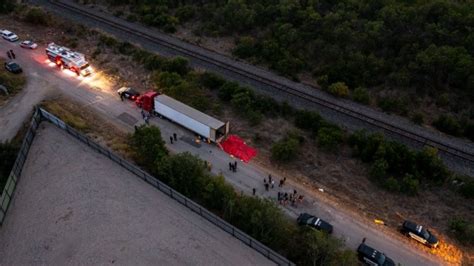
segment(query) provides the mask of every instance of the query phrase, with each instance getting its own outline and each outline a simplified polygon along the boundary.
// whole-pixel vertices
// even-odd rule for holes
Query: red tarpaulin
[[[247,163],[257,154],[257,151],[251,147],[245,144],[243,140],[237,136],[235,135],[230,135],[226,140],[221,143],[220,144],[220,145],[225,152],[238,158]]]

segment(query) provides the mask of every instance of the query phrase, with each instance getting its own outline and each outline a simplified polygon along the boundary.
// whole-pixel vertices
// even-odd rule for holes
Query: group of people
[[[175,143],[177,140],[177,134],[176,133],[172,133],[174,134],[168,138],[170,138],[170,142],[172,145],[174,141]]]
[[[273,189],[275,184],[275,180],[273,179],[271,174],[269,174],[268,177],[268,181],[267,183],[267,179],[264,178],[264,186],[266,191],[269,191],[269,188]],[[279,187],[283,187],[286,181],[286,177],[282,179],[280,179],[279,183]]]
[[[8,52],[7,50],[7,55],[9,59],[15,59],[16,57],[15,52],[14,54],[13,50],[9,50]]]
[[[232,162],[234,163],[230,162],[229,163],[229,170],[233,172],[236,172],[237,170],[237,161]]]
[[[294,207],[296,208],[298,203],[302,203],[304,196],[302,195],[298,195],[296,190],[293,190],[293,193],[289,192],[291,193],[284,192],[286,193],[280,192],[278,192],[278,200],[279,204],[286,206],[289,203]]]

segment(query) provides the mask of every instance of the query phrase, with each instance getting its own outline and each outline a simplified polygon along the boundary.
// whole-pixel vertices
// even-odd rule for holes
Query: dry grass
[[[72,101],[62,97],[52,100],[42,101],[41,106],[45,109],[58,117],[71,126],[85,134],[92,139],[97,142],[108,147],[117,152],[126,158],[131,158],[133,153],[128,143],[128,136],[126,132],[121,129],[116,127],[89,109],[84,108],[78,103]]]
[[[7,95],[4,94],[3,91],[0,91],[0,106],[6,103],[7,101],[18,93],[25,87],[26,83],[26,78],[24,74],[23,73],[19,74],[14,74],[7,71],[4,67],[5,59],[1,58],[0,59],[0,85],[4,85],[7,89],[9,94]]]

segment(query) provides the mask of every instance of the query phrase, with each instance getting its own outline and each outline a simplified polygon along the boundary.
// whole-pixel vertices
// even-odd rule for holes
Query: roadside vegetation
[[[221,1],[214,0],[202,1],[161,1],[154,3],[144,0],[106,0],[116,15],[173,33],[182,27],[192,30],[197,40],[201,37],[232,37],[235,41],[232,51],[233,55],[251,62],[265,65],[279,73],[297,80],[302,74],[318,84],[321,88],[338,97],[347,97],[364,104],[370,104],[388,112],[416,118],[417,124],[428,123],[446,133],[474,140],[474,58],[474,34],[469,29],[474,26],[470,15],[474,13],[474,4],[469,1],[403,1],[387,0],[382,2],[370,0],[358,1],[251,1],[243,0]],[[453,128],[441,115],[447,112],[458,127]]]
[[[274,161],[285,171],[298,167],[298,175],[308,177],[307,181],[314,186],[321,185],[340,200],[345,202],[343,192],[336,188],[362,182],[363,188],[347,191],[354,205],[362,206],[363,213],[370,218],[383,215],[388,221],[397,223],[401,216],[394,217],[400,211],[404,216],[417,217],[418,221],[438,226],[447,229],[448,213],[455,213],[469,221],[472,216],[466,210],[466,201],[451,194],[437,183],[422,179],[419,184],[420,191],[417,195],[408,197],[395,193],[386,193],[367,185],[367,175],[373,163],[369,161],[363,166],[359,163],[352,164],[355,159],[350,159],[352,149],[348,144],[352,138],[348,132],[327,122],[314,112],[295,110],[285,103],[278,103],[268,97],[252,93],[250,89],[225,80],[214,74],[191,69],[184,58],[167,59],[153,53],[147,52],[127,42],[121,42],[100,32],[72,24],[66,23],[64,27],[64,33],[57,37],[62,45],[79,44],[82,50],[91,56],[91,63],[99,69],[111,74],[119,84],[131,84],[140,88],[150,88],[163,92],[200,110],[215,116],[232,120],[234,131],[240,123],[239,134],[258,148],[262,155],[268,150],[271,155],[271,147],[279,138],[284,139],[288,136],[298,140],[297,145],[299,160],[287,162],[278,160]],[[84,132],[98,141],[123,152],[127,158],[134,158],[137,162],[144,163],[134,157],[124,136],[111,141],[110,135],[114,135],[118,130],[109,129],[103,130],[101,134],[94,133],[96,126],[100,128],[108,122],[98,120],[98,124],[91,125],[93,113],[89,113],[80,121],[75,121],[80,125],[85,122]],[[381,197],[401,199],[404,204],[392,205],[382,200],[371,205],[370,199]],[[433,208],[426,208],[419,203],[420,211],[416,213],[410,212],[413,203],[426,200],[433,202]],[[438,197],[458,208],[451,209],[439,199],[431,196],[436,192],[442,192]],[[68,110],[71,114],[82,113],[83,108],[77,106]],[[400,185],[404,176],[398,176],[388,173],[386,178],[393,177]],[[285,126],[280,130],[269,127],[269,122],[279,122],[278,126]],[[453,187],[460,193],[468,182],[463,182]],[[245,129],[251,124],[256,125],[250,128],[263,130],[256,133]],[[363,102],[367,89],[361,87],[361,98]],[[385,188],[384,183],[370,178],[381,187]],[[387,204],[388,208],[393,207],[393,211],[382,208],[380,204]],[[319,246],[313,246],[313,252],[318,253]],[[330,178],[313,174],[318,171]],[[338,165],[338,170],[330,172],[334,165]],[[351,169],[344,172],[337,172],[340,168]],[[64,115],[62,109],[58,107],[59,116]],[[358,197],[355,193],[371,195]],[[260,157],[265,165],[267,157]],[[451,181],[451,172],[445,182]],[[121,64],[121,69],[116,68],[117,62]],[[321,158],[328,168],[320,163]],[[330,182],[337,178],[336,185]],[[429,212],[439,207],[440,211]],[[318,156],[308,156],[310,152]],[[367,173],[359,170],[367,168]],[[263,131],[270,128],[270,133]],[[354,150],[353,156],[358,156]]]
[[[131,137],[132,146],[135,152],[135,156],[142,165],[162,181],[169,185],[184,195],[198,202],[232,224],[273,249],[277,251],[299,265],[358,265],[355,252],[343,249],[343,242],[318,231],[305,228],[299,228],[294,221],[288,220],[285,214],[272,202],[268,200],[236,193],[233,187],[226,183],[223,176],[214,176],[207,169],[206,162],[188,153],[174,154],[170,155],[165,147],[159,129],[155,127],[141,126]]]
[[[450,229],[455,238],[464,244],[472,246],[474,246],[474,223],[473,221],[469,221],[462,218],[455,218],[450,221]]]
[[[6,87],[4,88],[8,91],[7,92],[6,94],[5,91],[0,89],[0,105],[7,99],[12,97],[18,93],[23,89],[26,84],[26,78],[24,74],[14,74],[7,71],[3,66],[5,61],[1,59],[0,60],[1,67],[0,72],[0,85]]]
[[[370,179],[382,188],[395,193],[402,193],[413,196],[418,194],[421,187],[428,185],[440,186],[454,177],[437,155],[437,150],[429,148],[422,151],[415,151],[398,142],[385,140],[382,134],[373,134],[363,131],[349,133],[338,126],[323,119],[318,113],[304,110],[295,110],[285,102],[280,103],[267,96],[256,94],[249,88],[232,81],[227,81],[215,74],[207,72],[196,72],[189,68],[186,58],[177,57],[168,59],[156,54],[145,51],[127,42],[120,42],[104,33],[100,38],[98,49],[112,48],[117,52],[131,57],[137,62],[144,65],[146,69],[152,71],[152,80],[157,91],[168,95],[194,107],[204,112],[220,114],[221,104],[230,105],[235,114],[246,120],[252,125],[257,125],[261,123],[263,118],[269,118],[282,117],[292,121],[295,127],[309,133],[308,137],[316,141],[318,147],[327,152],[334,152],[346,145],[350,146],[354,157],[358,158],[368,166]],[[305,141],[305,137],[297,131],[292,131],[271,146],[271,159],[277,163],[287,163],[295,160],[298,156],[298,151]],[[345,84],[341,83],[331,85],[334,91],[344,91]],[[358,89],[362,90],[360,98],[364,98],[364,89]],[[216,96],[221,102],[212,101]],[[462,187],[468,187],[470,183],[466,183]],[[464,195],[469,193],[460,193]]]

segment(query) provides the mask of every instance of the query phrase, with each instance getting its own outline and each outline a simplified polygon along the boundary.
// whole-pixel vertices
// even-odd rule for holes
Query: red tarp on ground
[[[243,140],[239,137],[235,135],[229,135],[229,137],[224,141],[220,143],[220,145],[224,151],[238,158],[247,163],[257,154],[257,151],[251,147],[245,144]]]

